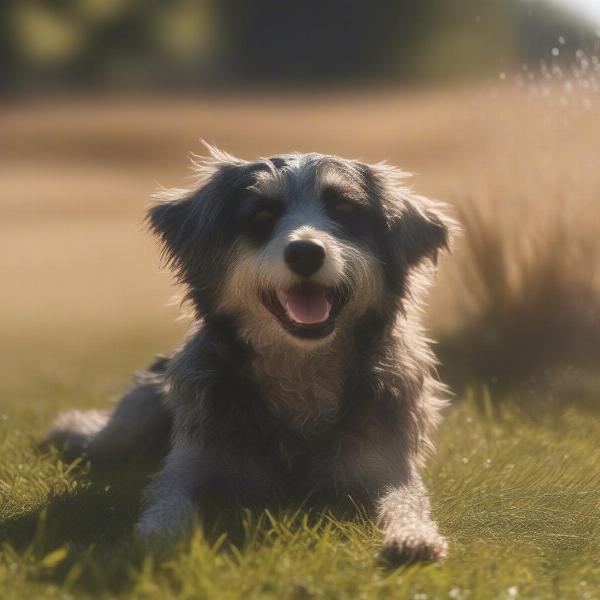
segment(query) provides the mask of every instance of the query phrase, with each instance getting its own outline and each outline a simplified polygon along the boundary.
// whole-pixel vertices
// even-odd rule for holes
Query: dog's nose
[[[320,269],[325,259],[325,248],[321,243],[311,240],[300,240],[290,242],[286,247],[284,253],[284,258],[287,264],[292,271],[301,276],[308,277],[312,275]]]

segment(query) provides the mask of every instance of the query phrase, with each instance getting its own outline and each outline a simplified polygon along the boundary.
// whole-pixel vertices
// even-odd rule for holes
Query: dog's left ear
[[[435,264],[440,250],[448,249],[451,236],[457,229],[456,223],[445,214],[445,206],[441,203],[434,202],[413,193],[405,184],[406,174],[386,164],[370,165],[371,183],[380,199],[385,220],[385,244],[388,264],[394,273],[403,273],[427,260]]]
[[[433,203],[421,197],[411,195],[402,199],[402,207],[390,221],[390,240],[393,247],[393,251],[401,260],[403,264],[410,268],[419,264],[425,259],[429,259],[435,266],[437,262],[439,250],[448,250],[451,234],[455,227],[453,222],[443,213],[441,205]]]

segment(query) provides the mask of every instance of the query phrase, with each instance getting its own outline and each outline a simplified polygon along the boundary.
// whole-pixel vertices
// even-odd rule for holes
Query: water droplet
[[[559,49],[556,47],[554,47],[551,52],[553,56],[558,57],[560,53]]]
[[[558,40],[561,45],[564,45],[566,40],[564,36],[559,36]]]
[[[501,72],[499,75],[499,77],[501,80],[505,80],[506,78],[506,74],[505,72]]]

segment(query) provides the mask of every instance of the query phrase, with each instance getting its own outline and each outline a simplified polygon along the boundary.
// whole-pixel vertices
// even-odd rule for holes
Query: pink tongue
[[[289,318],[294,321],[301,324],[314,324],[326,321],[329,316],[331,305],[326,296],[324,287],[315,285],[297,287],[282,293],[278,293],[279,299]]]

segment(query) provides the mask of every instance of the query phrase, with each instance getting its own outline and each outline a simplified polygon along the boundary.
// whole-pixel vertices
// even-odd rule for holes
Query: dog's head
[[[415,195],[402,186],[402,173],[384,165],[374,165],[317,154],[289,154],[247,163],[210,148],[210,156],[197,165],[201,179],[195,192],[171,194],[149,210],[149,223],[164,244],[165,255],[188,290],[199,316],[226,315],[236,319],[243,334],[252,342],[280,340],[303,345],[322,344],[333,338],[338,328],[349,327],[368,311],[386,317],[394,316],[402,304],[410,272],[427,260],[435,261],[438,250],[447,246],[451,223],[440,211],[440,206]]]

